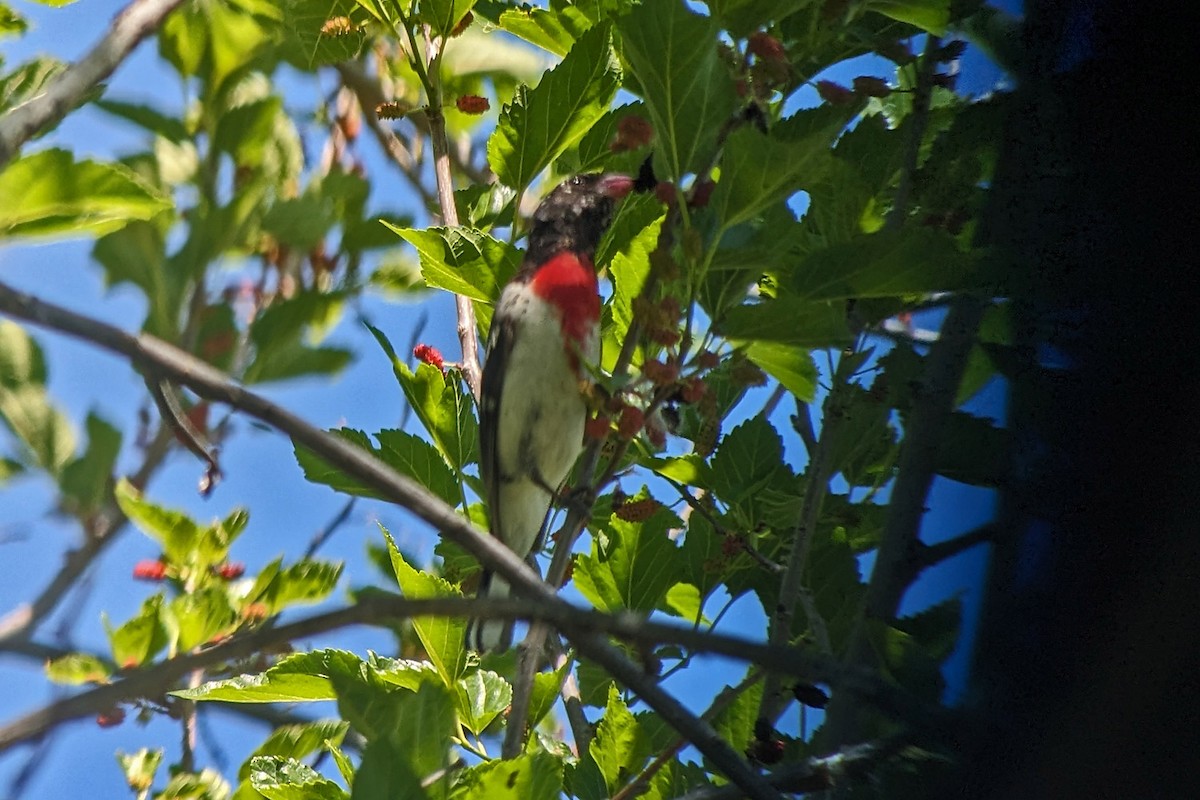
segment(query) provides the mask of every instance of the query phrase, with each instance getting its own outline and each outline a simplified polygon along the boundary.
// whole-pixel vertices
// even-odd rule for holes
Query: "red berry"
[[[96,719],[97,725],[102,728],[109,728],[118,726],[124,721],[126,714],[123,708],[117,706],[105,712],[100,713]]]
[[[463,113],[471,115],[478,115],[483,113],[490,109],[490,103],[488,99],[484,97],[475,95],[464,95],[457,98],[455,102],[457,109]]]
[[[244,574],[245,570],[244,564],[237,562],[227,562],[220,565],[216,568],[217,575],[226,580],[233,580],[239,578]]]
[[[679,341],[681,337],[678,331],[670,328],[655,328],[648,332],[650,339],[656,343],[665,347],[672,347]]]
[[[823,100],[835,106],[850,105],[855,101],[855,96],[853,91],[832,81],[827,80],[817,81],[816,86],[818,93]]]
[[[786,51],[782,44],[776,37],[761,31],[750,35],[747,48],[749,52],[759,58],[769,61],[786,63],[788,59]]]
[[[166,575],[166,565],[162,562],[158,560],[151,560],[147,559],[138,561],[135,565],[133,571],[133,577],[136,579],[155,582],[163,580]]]
[[[601,415],[596,417],[588,419],[585,423],[585,438],[589,440],[602,440],[607,436],[610,428],[611,421],[609,417],[605,415]]]
[[[671,384],[677,380],[679,374],[679,370],[677,366],[673,364],[665,364],[657,360],[648,360],[642,364],[642,371],[646,378],[657,386],[663,386]]]
[[[661,181],[654,187],[654,194],[659,201],[669,206],[674,205],[676,198],[675,187],[673,183],[665,181]]]
[[[264,603],[256,602],[247,605],[242,611],[242,617],[248,621],[254,622],[264,620],[268,615],[269,609]]]
[[[642,522],[652,516],[663,505],[653,498],[642,498],[637,500],[630,500],[617,507],[613,512],[618,519],[629,522]]]
[[[701,378],[693,377],[685,380],[680,390],[680,396],[684,403],[690,404],[697,402],[707,394],[707,385]]]
[[[473,15],[469,10],[450,33],[450,37],[453,38],[460,36],[473,21]]]
[[[617,124],[617,136],[613,149],[624,150],[634,150],[649,144],[653,137],[653,127],[647,120],[635,114],[631,114],[622,118]]]
[[[419,344],[414,347],[413,354],[419,361],[435,367],[445,372],[443,357],[439,350],[427,344]]]
[[[695,359],[697,366],[703,369],[712,369],[716,367],[720,364],[720,358],[719,354],[707,351],[698,354]]]
[[[853,88],[855,93],[863,96],[881,98],[886,97],[891,94],[891,89],[883,79],[871,76],[858,76],[853,81]]]
[[[622,410],[618,425],[618,436],[624,440],[631,440],[640,432],[643,427],[645,420],[644,414],[640,409],[630,406],[625,406]]]
[[[666,443],[666,433],[659,423],[660,418],[656,417],[652,420],[648,420],[644,426],[647,437],[651,444],[656,449],[661,449],[665,447]]]
[[[696,208],[702,208],[707,206],[715,187],[715,183],[708,180],[696,181],[692,189],[688,203],[689,207]]]

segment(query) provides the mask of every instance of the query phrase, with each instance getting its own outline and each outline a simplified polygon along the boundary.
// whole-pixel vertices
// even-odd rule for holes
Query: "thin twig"
[[[134,0],[117,15],[106,34],[96,43],[88,54],[55,77],[42,93],[0,117],[0,168],[4,167],[16,154],[22,145],[44,129],[55,124],[80,103],[88,93],[113,72],[142,40],[152,34],[171,11],[181,4],[184,0]]]
[[[348,520],[357,501],[357,497],[351,497],[347,501],[333,518],[319,531],[311,539],[303,555],[303,559],[311,559],[336,531],[340,527]]]

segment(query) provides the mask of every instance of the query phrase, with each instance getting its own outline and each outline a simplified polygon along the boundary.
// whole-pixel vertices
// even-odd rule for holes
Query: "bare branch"
[[[112,73],[142,40],[154,32],[169,13],[181,4],[184,0],[135,0],[117,15],[106,34],[87,55],[58,75],[40,95],[13,109],[0,119],[0,168],[6,165],[16,154],[23,144],[44,129],[57,123],[97,85]]]

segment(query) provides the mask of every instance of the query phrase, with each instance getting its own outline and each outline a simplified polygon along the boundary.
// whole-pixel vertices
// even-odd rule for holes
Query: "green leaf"
[[[231,789],[227,781],[215,770],[207,768],[198,773],[186,772],[176,772],[163,791],[155,795],[155,800],[226,800],[230,795]]]
[[[144,328],[149,333],[168,338],[177,335],[178,319],[187,277],[179,271],[169,268],[166,260],[164,234],[159,225],[147,222],[133,222],[121,229],[99,239],[93,247],[92,256],[103,266],[106,288],[128,282],[139,288],[146,297],[148,308]]]
[[[175,143],[183,142],[189,135],[187,128],[181,120],[168,115],[149,105],[125,102],[102,98],[93,102],[101,110],[130,122],[156,135]]]
[[[793,269],[791,290],[803,300],[812,301],[852,298],[885,297],[958,289],[972,284],[975,262],[973,256],[960,250],[953,237],[943,231],[921,226],[909,226],[896,229],[884,229],[872,234],[862,234],[847,242],[834,244],[808,254]]]
[[[476,0],[422,0],[420,4],[420,19],[431,27],[434,33],[444,38],[450,34],[466,14],[474,7]]]
[[[164,508],[144,499],[139,490],[124,477],[116,486],[115,497],[122,512],[144,533],[160,544],[168,561],[177,564],[185,564],[201,536],[200,526],[184,513]]]
[[[766,419],[758,416],[746,421],[733,430],[723,439],[714,455],[712,463],[712,486],[718,497],[732,505],[753,497],[776,481],[782,470],[782,442],[778,433]]]
[[[690,583],[680,582],[670,587],[664,599],[663,609],[692,623],[710,624],[709,620],[703,616],[703,598],[698,588]]]
[[[722,545],[722,537],[718,534],[713,525],[703,514],[692,514],[688,520],[688,527],[682,547],[684,580],[698,589],[702,598],[707,598],[722,582],[722,571],[726,557]]]
[[[163,749],[151,750],[143,748],[132,754],[126,754],[118,749],[116,754],[117,760],[130,788],[136,792],[143,792],[149,789],[152,784],[163,755]]]
[[[350,797],[343,789],[305,764],[292,758],[276,756],[254,756],[249,761],[249,783],[256,791],[269,800],[341,800]]]
[[[748,358],[777,380],[789,391],[798,398],[807,402],[814,401],[817,382],[817,370],[810,351],[804,348],[777,342],[758,341],[750,343],[746,350]]]
[[[203,96],[210,99],[236,70],[248,64],[269,41],[267,33],[254,15],[226,0],[209,0],[203,3],[188,3],[167,17],[158,34],[159,54],[176,68],[182,76],[196,76],[202,79],[204,86]],[[276,8],[265,4],[258,4],[253,8],[260,13],[269,9],[282,21],[282,16]]]
[[[563,761],[546,751],[524,752],[515,758],[506,760],[496,759],[470,768],[462,777],[462,789],[456,789],[454,800],[557,800],[563,793]]]
[[[865,8],[893,19],[911,24],[937,36],[944,36],[951,16],[951,0],[869,0]]]
[[[219,634],[232,630],[239,622],[237,613],[230,603],[225,591],[221,588],[209,587],[175,597],[168,606],[177,630],[177,641],[173,649],[177,652],[186,652],[212,639]]]
[[[267,604],[272,615],[290,606],[317,603],[326,599],[336,587],[344,566],[341,562],[328,562],[312,560],[303,560],[276,573],[258,596],[259,601]]]
[[[341,469],[331,466],[312,451],[294,442],[294,454],[308,481],[329,486],[337,491],[359,496],[382,498],[378,492],[345,473]],[[369,438],[364,432],[347,428],[328,430],[329,434],[342,439],[380,457],[380,452],[372,444]]]
[[[75,454],[75,434],[67,417],[52,404],[43,384],[45,372],[40,349],[24,332],[21,327],[5,320],[0,320],[0,352],[12,344],[15,352],[0,356],[0,374],[0,390],[0,418],[27,449],[35,465],[53,474],[57,475]]]
[[[103,620],[109,639],[114,662],[120,667],[127,668],[139,666],[151,659],[168,644],[169,635],[162,617],[163,596],[159,593],[143,602],[138,614],[117,628],[111,626],[105,614]]]
[[[754,729],[759,710],[763,685],[761,681],[755,683],[739,694],[712,722],[714,729],[737,751],[744,752],[754,737]]]
[[[542,719],[550,712],[558,698],[571,665],[571,660],[565,660],[556,670],[536,673],[530,696],[530,705],[528,725],[535,729]]]
[[[354,60],[360,53],[367,40],[367,34],[362,25],[372,16],[355,0],[283,0],[282,5],[288,41],[295,46],[292,61],[303,68],[308,69]],[[326,22],[339,17],[347,17],[351,24],[348,31],[332,27],[326,28]]]
[[[340,720],[317,720],[310,722],[287,725],[275,729],[242,766],[238,773],[239,780],[247,780],[250,776],[253,758],[257,756],[270,756],[289,759],[299,759],[331,745],[336,746],[342,742],[349,727],[347,722]]]
[[[502,182],[520,191],[568,147],[577,140],[606,112],[618,86],[620,71],[611,49],[611,27],[603,23],[591,29],[576,42],[560,64],[544,74],[536,88],[519,87],[512,101],[503,107],[497,126],[488,142],[488,163]]]
[[[988,487],[1003,486],[1011,474],[1011,462],[1013,443],[1011,432],[994,426],[990,420],[956,411],[949,416],[939,441],[935,466],[937,473],[953,480],[972,485]]]
[[[589,749],[590,755],[598,767],[610,792],[617,792],[628,778],[638,772],[649,753],[648,742],[636,720],[625,704],[615,686],[610,686],[607,704]]]
[[[466,620],[446,617],[416,617],[412,620],[414,628],[426,651],[447,686],[454,686],[466,671],[467,655],[465,645]],[[417,570],[408,563],[399,551],[389,533],[383,530],[391,560],[401,593],[410,598],[460,597],[461,593],[445,580]]]
[[[15,12],[6,4],[0,2],[0,38],[13,35],[22,35],[27,31],[28,25],[25,18]],[[5,107],[1,102],[0,109]]]
[[[7,75],[0,75],[0,113],[13,108],[42,93],[48,83],[66,68],[66,64],[56,59],[47,57],[39,57],[20,65]]]
[[[847,322],[844,304],[795,301],[788,297],[739,306],[729,309],[717,326],[722,335],[739,342],[766,341],[810,349],[847,345],[852,339]]]
[[[733,131],[724,146],[721,163],[721,178],[713,192],[709,205],[715,214],[723,231],[753,219],[769,207],[792,196],[818,176],[830,156],[830,146],[837,134],[849,120],[849,114],[836,107],[823,106],[799,112],[794,116],[777,124],[770,135],[750,126]]]
[[[49,149],[11,161],[0,174],[0,238],[65,238],[83,235],[98,235],[118,229],[133,220],[147,220],[171,207],[171,199],[122,165],[89,161],[75,161],[71,153],[60,149]]]
[[[481,232],[467,228],[430,227],[425,229],[397,228],[383,222],[387,226],[417,249],[426,283],[430,288],[439,288],[481,301],[494,302],[499,295],[500,289],[516,273],[521,261],[521,253],[510,245]]]
[[[415,435],[399,430],[384,430],[375,435],[381,446],[381,458],[396,470],[411,477],[451,506],[457,505],[462,499],[462,493],[454,473],[433,445]]]
[[[558,56],[565,56],[578,37],[589,25],[585,24],[582,29],[576,29],[571,15],[538,7],[526,6],[506,9],[498,17],[498,24],[500,28],[532,44]]]
[[[63,505],[77,515],[83,516],[97,511],[107,502],[110,495],[114,465],[120,450],[121,434],[119,430],[94,413],[89,413],[86,423],[88,435],[88,445],[83,455],[67,464],[62,471],[59,482]]]
[[[480,670],[474,670],[459,680],[456,685],[459,719],[473,734],[478,735],[503,711],[512,703],[512,687],[507,681],[495,672]]]
[[[208,682],[197,688],[170,692],[175,696],[197,701],[218,701],[243,703],[302,702],[333,700],[338,698],[330,679],[334,675],[359,676],[363,668],[363,661],[352,653],[332,648],[286,656],[262,673],[254,675],[243,675],[235,678]]]
[[[598,609],[608,611],[627,609],[648,612],[658,607],[669,589],[680,577],[679,550],[668,536],[668,531],[681,525],[677,516],[667,508],[659,508],[651,517],[641,522],[626,522],[614,516],[610,519],[607,546],[602,546],[595,536],[590,555],[578,557],[573,575],[578,589]]]
[[[717,133],[736,107],[734,82],[719,58],[717,48],[718,32],[715,20],[695,14],[678,2],[648,2],[640,5],[618,22],[623,55],[629,65],[629,72],[639,82],[655,133],[656,171],[661,179],[677,182],[687,174],[696,172],[714,153]]]
[[[428,795],[421,785],[422,779],[447,765],[450,753],[451,735],[455,723],[454,701],[449,690],[439,682],[426,681],[414,692],[399,690],[388,695],[389,722],[385,735],[372,737],[355,777],[352,797],[373,798],[423,797]]]
[[[83,653],[72,653],[47,661],[45,668],[48,679],[55,683],[66,685],[80,685],[88,683],[107,683],[111,673],[111,666],[94,655]]]
[[[439,369],[426,363],[419,364],[415,373],[398,357],[384,333],[375,327],[368,325],[369,329],[392,362],[393,371],[408,401],[439,450],[454,469],[460,470],[477,460],[478,431],[472,400],[456,374],[444,375]]]

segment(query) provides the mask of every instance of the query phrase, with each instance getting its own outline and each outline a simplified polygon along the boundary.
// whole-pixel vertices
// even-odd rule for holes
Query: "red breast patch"
[[[600,300],[598,292],[598,283],[591,260],[570,252],[563,252],[556,255],[542,265],[533,275],[531,286],[536,295],[557,307],[560,312],[562,329],[565,337],[581,345],[600,318]]]

